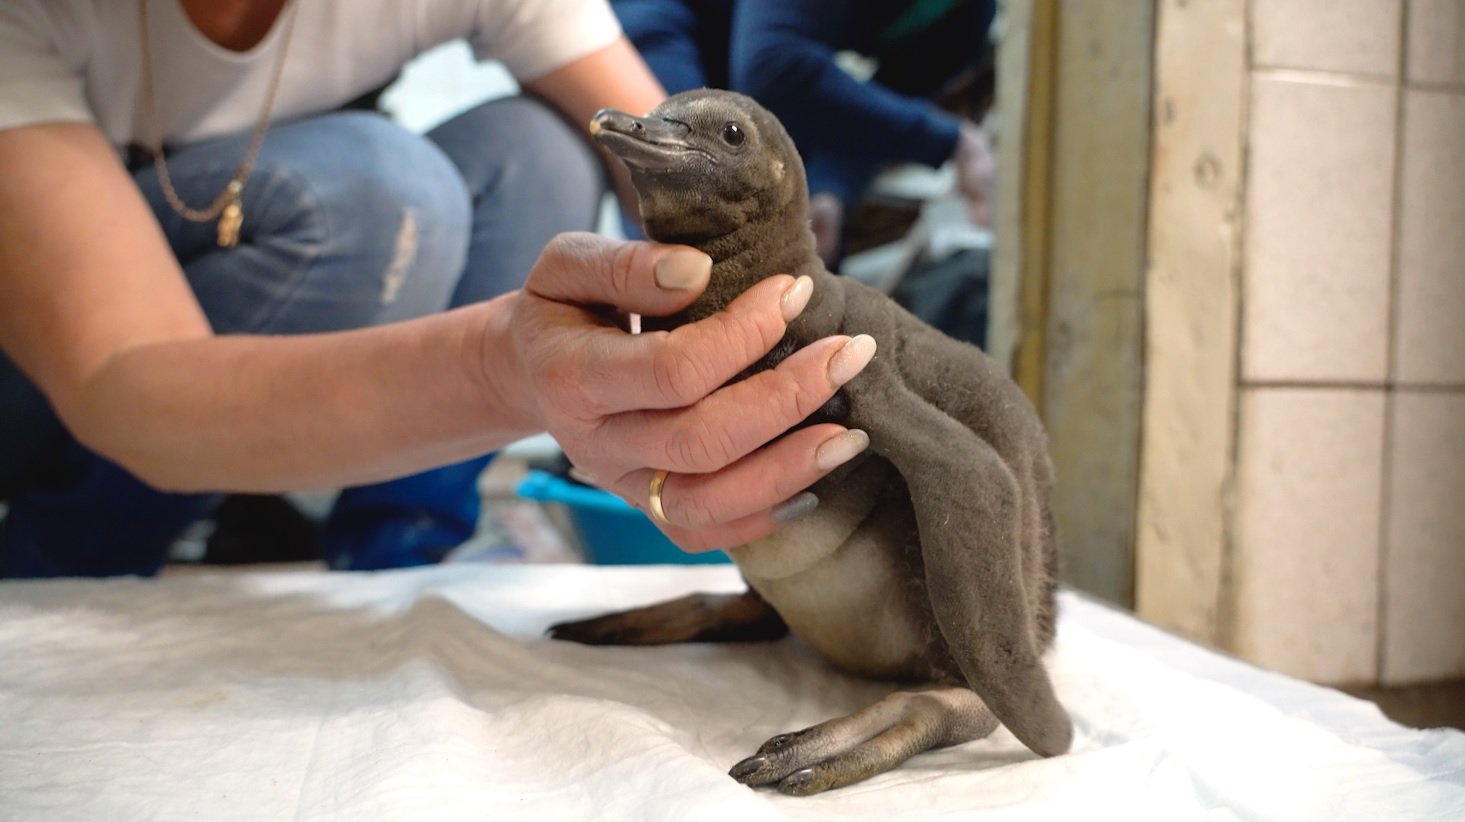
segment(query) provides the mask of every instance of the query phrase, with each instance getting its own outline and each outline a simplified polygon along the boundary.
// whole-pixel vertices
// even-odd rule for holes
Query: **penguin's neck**
[[[713,264],[709,285],[700,297],[676,317],[666,319],[673,325],[699,320],[720,311],[745,291],[768,277],[780,274],[798,275],[810,272],[811,267],[824,270],[815,251],[814,238],[803,213],[777,220],[756,220],[745,223],[728,233],[708,238],[687,239],[657,238],[663,241],[682,242],[694,246],[712,258]]]

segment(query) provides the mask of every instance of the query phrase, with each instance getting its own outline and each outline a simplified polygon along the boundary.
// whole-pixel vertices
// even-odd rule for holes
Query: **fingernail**
[[[656,283],[663,288],[673,290],[682,290],[694,287],[705,281],[710,274],[711,260],[707,255],[692,251],[681,251],[667,254],[656,263],[654,272]]]
[[[852,429],[830,438],[822,443],[816,450],[815,457],[816,465],[820,470],[829,471],[843,464],[868,448],[869,444],[869,435],[862,430]]]
[[[807,274],[797,278],[792,286],[785,291],[781,298],[781,312],[784,322],[790,322],[800,314],[807,305],[812,294],[813,286],[812,280]]]
[[[772,509],[772,518],[779,523],[786,524],[802,518],[813,512],[818,507],[819,501],[817,495],[806,491],[796,495]]]
[[[832,383],[837,386],[843,385],[863,370],[874,357],[876,350],[876,341],[870,335],[862,334],[850,339],[832,358],[828,367],[828,374]]]

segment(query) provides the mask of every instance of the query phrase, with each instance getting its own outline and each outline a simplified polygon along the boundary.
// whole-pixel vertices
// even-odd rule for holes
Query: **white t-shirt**
[[[611,43],[621,31],[605,0],[296,0],[297,10],[286,9],[267,36],[248,52],[233,52],[214,43],[196,29],[176,0],[151,0],[148,10],[155,93],[164,143],[174,147],[217,136],[247,131],[257,123],[279,52],[287,14],[298,14],[271,120],[279,121],[332,110],[389,82],[410,58],[438,44],[465,38],[480,59],[497,59],[521,82],[532,80]],[[114,145],[147,144],[156,129],[147,123],[143,94],[138,0],[3,0],[0,4],[0,130],[43,122],[94,122]]]

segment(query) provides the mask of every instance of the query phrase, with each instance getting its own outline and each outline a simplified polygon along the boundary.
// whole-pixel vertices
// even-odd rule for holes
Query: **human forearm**
[[[497,346],[483,337],[505,328],[512,297],[429,318],[359,331],[291,337],[227,336],[150,344],[124,351],[107,361],[61,411],[70,428],[91,447],[113,458],[152,484],[174,490],[265,491],[359,483],[399,475],[489,451],[538,428],[523,410],[496,394],[499,386],[486,379],[478,355]]]
[[[506,332],[512,302],[504,299],[447,315],[369,330],[297,337],[215,337],[150,212],[99,132],[91,126],[61,123],[0,132],[0,319],[0,345],[40,388],[77,439],[156,485],[172,489],[273,490],[354,482],[397,474],[486,451],[531,427],[496,395],[478,356],[493,347],[483,337]]]

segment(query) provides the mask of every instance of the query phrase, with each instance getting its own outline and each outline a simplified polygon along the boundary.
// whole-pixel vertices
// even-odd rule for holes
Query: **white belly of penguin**
[[[793,632],[834,664],[850,672],[871,677],[903,678],[918,674],[927,643],[912,612],[911,591],[901,580],[905,572],[896,568],[893,552],[877,543],[870,531],[855,530],[863,514],[821,508],[810,516],[786,527],[771,537],[728,551],[752,586],[778,611]]]

